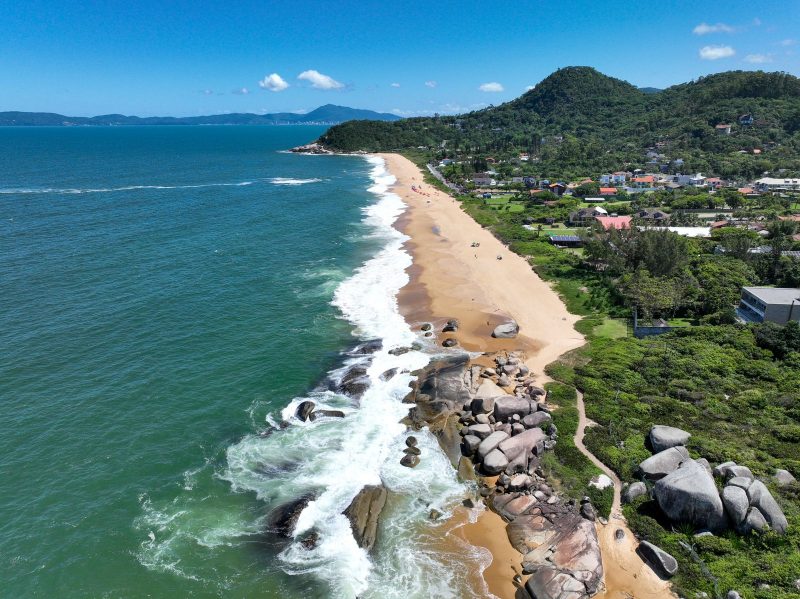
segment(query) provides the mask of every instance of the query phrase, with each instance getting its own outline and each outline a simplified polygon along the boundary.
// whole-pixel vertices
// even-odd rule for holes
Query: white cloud
[[[400,83],[395,83],[397,82],[390,84],[390,87],[397,88],[401,87]]]
[[[342,89],[345,85],[327,75],[325,75],[315,70],[311,69],[300,73],[297,78],[301,80],[305,80],[309,82],[313,88],[324,90]]]
[[[489,82],[483,84],[479,86],[479,90],[485,92],[489,92],[496,93],[505,91],[503,85],[497,82]]]
[[[277,73],[272,73],[259,82],[259,86],[264,89],[274,92],[280,92],[288,88],[289,84]]]
[[[238,95],[247,95],[251,92],[245,87],[241,87],[243,88],[236,89],[232,91],[233,94]]]
[[[213,95],[214,93],[214,91],[210,89],[206,89],[201,92],[201,93],[205,95]]]
[[[693,28],[693,33],[697,35],[704,35],[714,33],[734,33],[736,28],[723,23],[719,23],[711,25],[704,22]]]
[[[708,60],[716,60],[729,57],[735,55],[735,50],[729,46],[705,46],[699,50],[699,55],[701,59]]]
[[[753,64],[758,64],[769,63],[773,61],[772,54],[750,54],[744,57],[744,61]]]
[[[433,80],[429,80],[424,83],[424,85],[430,88],[436,88],[438,84],[437,83],[437,82]]]
[[[780,42],[779,41],[779,45],[784,47],[788,47],[798,44],[797,40],[793,39],[785,39]]]
[[[533,90],[536,87],[533,85],[529,85],[525,87],[525,92]]]

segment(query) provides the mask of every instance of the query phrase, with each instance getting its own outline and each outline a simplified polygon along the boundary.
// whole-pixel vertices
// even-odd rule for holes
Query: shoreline
[[[544,373],[544,367],[569,351],[585,344],[585,338],[573,328],[580,317],[568,312],[564,303],[551,286],[540,278],[524,258],[514,253],[461,209],[460,203],[449,195],[424,182],[422,171],[411,161],[397,154],[379,154],[396,181],[391,188],[409,207],[394,225],[410,238],[403,247],[412,255],[413,264],[407,271],[411,281],[397,294],[400,311],[410,324],[430,321],[438,332],[451,317],[459,320],[459,331],[440,335],[438,341],[452,336],[462,348],[472,352],[523,351],[524,361],[540,385],[551,380]],[[620,513],[613,513],[608,524],[595,524],[604,560],[604,590],[595,596],[609,599],[675,597],[668,583],[657,577],[635,552],[637,543]],[[518,588],[513,578],[522,572],[522,555],[511,544],[506,533],[506,522],[487,507],[473,524],[465,520],[453,530],[461,540],[490,551],[493,559],[482,575],[491,594],[502,599],[516,599]],[[520,335],[513,339],[494,339],[490,336],[494,327],[512,317],[520,325]],[[614,538],[616,528],[626,532],[621,542]]]
[[[582,345],[585,339],[573,327],[580,317],[570,314],[551,286],[538,277],[524,258],[512,252],[489,231],[480,227],[461,207],[455,199],[423,182],[422,172],[406,158],[393,154],[380,154],[388,170],[397,180],[390,190],[402,198],[409,208],[394,225],[411,238],[404,247],[413,256],[413,266],[407,271],[411,280],[400,292],[398,299],[400,310],[410,323],[431,322],[437,331],[451,317],[459,320],[458,332],[440,336],[456,338],[461,347],[471,352],[522,351],[526,357],[524,361],[540,385],[549,380],[544,374],[544,367],[564,353]],[[486,548],[492,553],[493,561],[482,573],[491,595],[504,599],[515,599],[518,589],[513,578],[522,572],[522,555],[511,544],[505,531],[506,522],[487,507],[474,524],[464,521],[454,534],[469,544]],[[520,335],[513,339],[495,339],[491,337],[492,328],[512,318],[520,325]],[[411,186],[424,185],[426,195],[412,191]],[[479,247],[472,247],[473,242],[481,243]]]

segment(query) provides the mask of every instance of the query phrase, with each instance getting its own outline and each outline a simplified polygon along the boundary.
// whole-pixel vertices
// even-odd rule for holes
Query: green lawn
[[[603,323],[593,328],[593,333],[596,337],[600,337],[612,339],[616,339],[628,336],[628,329],[627,322],[623,319],[604,318]]]

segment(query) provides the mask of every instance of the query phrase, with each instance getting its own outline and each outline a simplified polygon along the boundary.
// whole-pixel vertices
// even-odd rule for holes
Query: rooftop
[[[794,301],[800,302],[800,289],[796,288],[753,287],[743,287],[743,290],[749,293],[766,304],[775,305],[789,305]]]

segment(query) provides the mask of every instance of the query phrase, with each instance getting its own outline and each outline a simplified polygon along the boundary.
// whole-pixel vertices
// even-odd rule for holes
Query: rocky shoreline
[[[523,555],[521,575],[529,575],[523,585],[523,576],[515,577],[515,584],[537,598],[582,599],[598,592],[602,585],[603,567],[595,525],[595,512],[587,497],[580,503],[561,497],[546,479],[539,465],[541,454],[554,448],[558,438],[558,432],[551,418],[544,390],[538,386],[518,352],[504,351],[492,354],[484,354],[472,361],[464,351],[434,361],[422,373],[408,400],[414,403],[409,416],[409,424],[414,427],[427,426],[437,432],[442,446],[464,480],[475,480],[484,503],[507,522],[506,533],[512,546]]]

